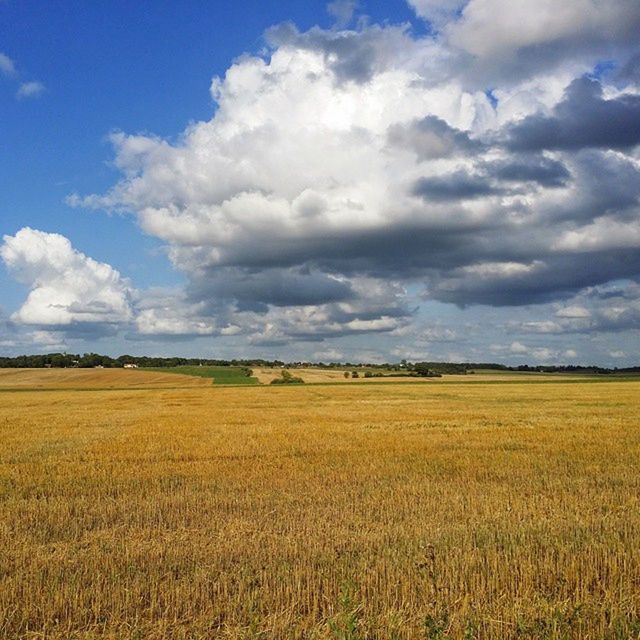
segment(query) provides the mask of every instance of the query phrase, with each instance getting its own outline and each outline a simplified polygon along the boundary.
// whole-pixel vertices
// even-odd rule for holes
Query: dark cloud
[[[432,202],[441,202],[467,200],[506,193],[504,189],[495,186],[488,180],[486,176],[469,174],[463,171],[459,171],[452,174],[443,176],[427,177],[420,178],[413,186],[412,194]]]
[[[640,171],[631,159],[618,153],[590,149],[577,152],[567,157],[572,169],[573,181],[569,183],[573,186],[573,195],[560,202],[554,202],[552,206],[540,208],[544,219],[552,221],[556,224],[569,220],[585,223],[606,215],[611,219],[624,220],[634,219],[637,214],[636,208],[640,200]]]
[[[633,277],[640,273],[640,252],[634,249],[623,250],[618,249],[569,254],[548,254],[545,259],[522,265],[514,264],[480,265],[476,267],[462,267],[445,274],[437,274],[432,278],[429,293],[434,299],[463,306],[470,304],[482,304],[496,306],[514,306],[544,303],[565,298],[587,287],[617,279]]]
[[[525,156],[521,158],[517,157],[490,163],[485,166],[486,171],[498,180],[506,182],[534,182],[543,187],[549,188],[562,187],[566,185],[572,175],[562,162],[542,156],[535,156],[529,157]]]
[[[276,268],[256,270],[237,267],[230,267],[207,270],[192,277],[188,292],[191,299],[202,300],[208,297],[215,299],[231,299],[237,301],[242,309],[261,310],[266,305],[283,306],[316,305],[352,299],[354,294],[349,283],[317,271],[313,271],[308,267],[285,269]]]
[[[508,132],[507,146],[511,151],[566,150],[574,150],[590,147],[597,147],[611,149],[628,149],[640,143],[640,96],[627,94],[608,100],[603,98],[602,84],[593,79],[585,77],[574,80],[569,86],[564,98],[554,109],[552,116],[532,115],[511,126]]]

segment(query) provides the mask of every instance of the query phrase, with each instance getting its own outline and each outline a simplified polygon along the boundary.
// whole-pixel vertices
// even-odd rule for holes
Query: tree
[[[289,371],[283,370],[281,373],[281,377],[273,379],[270,384],[301,384],[305,382],[302,378],[293,376]]]
[[[422,377],[441,377],[441,374],[434,371],[429,367],[427,363],[416,363],[413,368],[415,375]]]

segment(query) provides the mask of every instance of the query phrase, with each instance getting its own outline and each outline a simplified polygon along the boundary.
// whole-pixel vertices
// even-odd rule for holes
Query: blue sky
[[[561,19],[544,3],[534,15],[528,3],[499,0],[414,0],[410,2],[64,3],[0,1],[0,233],[5,236],[0,271],[0,348],[7,353],[63,349],[141,353],[395,360],[401,357],[519,362],[593,362],[621,366],[637,363],[640,317],[638,196],[639,54],[636,36],[640,10],[633,1],[617,0],[603,7],[594,1],[587,21],[581,3],[571,1]]]

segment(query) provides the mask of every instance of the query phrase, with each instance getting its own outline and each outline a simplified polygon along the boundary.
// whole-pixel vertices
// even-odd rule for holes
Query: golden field
[[[168,389],[0,391],[0,638],[93,639],[310,638],[367,639],[640,638],[640,381],[458,382],[445,378],[438,383],[226,388],[210,385]]]
[[[69,369],[0,369],[0,390],[28,389],[68,389],[77,390],[100,389],[121,389],[159,387],[178,387],[211,386],[211,379],[199,378],[191,376],[171,373],[162,373],[151,371],[116,369],[89,369],[71,368]]]

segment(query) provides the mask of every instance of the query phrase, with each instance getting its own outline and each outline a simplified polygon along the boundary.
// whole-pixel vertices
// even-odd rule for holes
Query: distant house
[[[137,369],[138,367],[138,365],[134,363],[128,363],[124,364],[124,366],[125,369]]]

